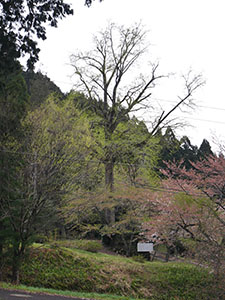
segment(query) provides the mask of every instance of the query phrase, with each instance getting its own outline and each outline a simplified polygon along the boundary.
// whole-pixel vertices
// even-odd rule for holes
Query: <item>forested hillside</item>
[[[18,260],[26,247],[35,240],[39,240],[40,236],[48,238],[55,231],[58,238],[84,238],[98,239],[115,251],[128,256],[136,254],[136,245],[138,241],[152,241],[166,245],[171,253],[180,249],[188,255],[190,238],[196,241],[209,243],[207,239],[199,240],[199,223],[210,217],[210,209],[217,217],[212,215],[216,228],[220,231],[217,222],[221,219],[221,235],[223,231],[223,215],[217,215],[218,208],[211,206],[208,193],[201,185],[191,187],[191,181],[182,177],[183,182],[179,185],[176,173],[168,171],[176,166],[177,170],[185,170],[193,176],[200,165],[210,160],[214,161],[211,172],[216,171],[216,161],[220,160],[218,167],[222,165],[224,159],[213,154],[209,143],[205,139],[199,148],[192,145],[188,137],[177,138],[171,126],[164,130],[160,129],[152,136],[144,122],[128,115],[117,127],[111,138],[110,148],[114,156],[114,172],[113,191],[105,186],[105,154],[109,141],[105,141],[104,122],[100,114],[93,109],[93,103],[82,94],[75,91],[64,97],[61,93],[51,93],[52,82],[44,76],[44,86],[49,93],[43,102],[34,106],[27,103],[17,132],[12,130],[1,142],[1,183],[1,203],[2,207],[1,222],[1,246],[3,258],[11,253],[11,246],[7,251],[7,245],[14,244],[14,260]],[[40,82],[34,80],[33,85],[34,97]],[[177,216],[177,208],[181,214],[185,208],[185,215],[179,220]],[[210,236],[207,230],[207,238],[216,238]],[[185,231],[187,240],[183,240]],[[39,78],[40,74],[33,74]],[[157,232],[157,241],[154,239]]]
[[[204,138],[200,147],[194,146],[187,136],[178,137],[170,119],[175,109],[185,104],[191,106],[193,93],[203,84],[201,76],[189,73],[184,82],[185,92],[172,108],[155,116],[150,127],[136,116],[136,112],[147,107],[152,107],[151,96],[155,86],[165,75],[160,74],[158,64],[152,64],[149,72],[145,77],[142,73],[128,82],[126,78],[127,73],[133,74],[133,68],[146,49],[144,42],[146,34],[141,26],[136,25],[131,28],[110,24],[105,31],[96,36],[94,49],[86,53],[77,53],[71,56],[71,62],[78,84],[65,96],[60,90],[48,77],[31,69],[38,58],[38,50],[35,43],[27,35],[21,36],[10,31],[8,37],[0,28],[0,36],[6,40],[0,50],[0,185],[0,278],[7,263],[11,268],[13,282],[19,282],[19,273],[23,257],[29,247],[35,242],[44,242],[54,235],[56,239],[97,239],[112,251],[128,256],[137,255],[137,242],[153,242],[155,247],[162,246],[167,249],[167,255],[178,254],[184,257],[191,257],[212,267],[218,280],[224,270],[225,187],[224,182],[225,162],[223,144],[219,154],[213,153],[209,142]],[[47,20],[55,27],[57,18],[72,13],[69,6],[57,2],[58,8],[53,17],[45,6],[37,15],[37,24]],[[32,26],[31,18],[36,16],[19,17],[18,8],[15,7],[15,12],[26,33]],[[28,70],[23,71],[18,59],[24,53],[29,53]],[[41,38],[45,38],[45,30],[40,25],[32,29]],[[8,29],[13,21],[0,18],[0,22],[10,22]],[[12,51],[5,51],[7,44]],[[39,13],[46,17],[42,20]]]

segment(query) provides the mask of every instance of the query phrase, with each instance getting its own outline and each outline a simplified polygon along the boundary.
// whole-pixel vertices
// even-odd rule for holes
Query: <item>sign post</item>
[[[148,252],[149,254],[149,259],[150,261],[151,253],[152,252],[154,252],[153,247],[153,243],[138,243],[137,246],[137,251],[140,252]]]

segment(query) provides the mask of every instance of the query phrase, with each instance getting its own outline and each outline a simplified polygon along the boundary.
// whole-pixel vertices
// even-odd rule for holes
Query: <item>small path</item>
[[[84,298],[79,298],[63,296],[47,294],[31,293],[23,291],[13,290],[0,289],[0,300],[65,300],[69,299],[78,300],[84,300]],[[95,300],[93,299],[88,299],[91,300]]]

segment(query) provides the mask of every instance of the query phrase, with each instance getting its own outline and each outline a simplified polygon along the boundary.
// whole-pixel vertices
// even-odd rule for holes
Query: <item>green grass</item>
[[[80,240],[61,240],[53,241],[50,245],[54,247],[62,247],[71,248],[80,249],[91,252],[95,253],[103,249],[103,247],[101,243],[101,241],[95,240],[84,240],[78,239]]]
[[[65,294],[79,297],[97,299],[141,299],[164,300],[172,300],[211,299],[215,300],[213,276],[205,269],[184,263],[140,262],[135,261],[131,258],[125,258],[121,256],[112,256],[101,253],[95,253],[73,248],[66,248],[55,245],[54,247],[35,245],[26,256],[21,269],[21,283],[27,286],[32,286],[36,288],[48,288],[47,293],[59,293],[59,290],[63,290]]]
[[[52,289],[43,288],[31,287],[24,285],[13,285],[8,283],[2,282],[0,282],[0,288],[7,289],[12,289],[34,293],[44,293],[48,294],[65,296],[70,297],[75,297],[85,299],[107,300],[135,300],[135,298],[120,296],[118,296],[106,294],[88,293],[76,292],[71,291],[67,291]]]

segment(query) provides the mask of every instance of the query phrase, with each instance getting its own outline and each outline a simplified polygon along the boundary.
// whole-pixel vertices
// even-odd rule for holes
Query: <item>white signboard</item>
[[[137,246],[137,251],[140,252],[153,252],[153,243],[138,243]]]

